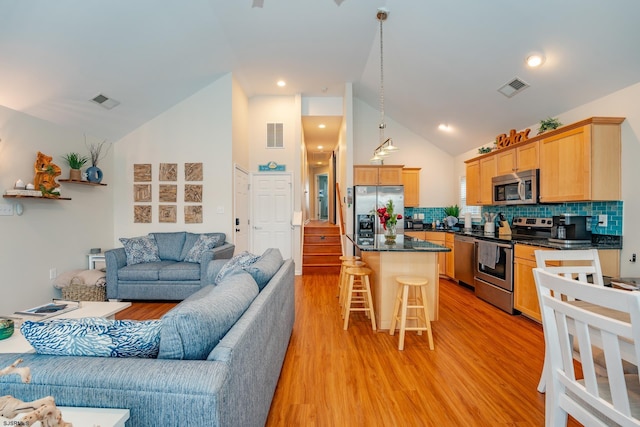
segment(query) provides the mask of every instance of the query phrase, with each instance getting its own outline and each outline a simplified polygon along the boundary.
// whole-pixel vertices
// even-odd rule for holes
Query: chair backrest
[[[569,278],[576,279],[581,282],[589,282],[588,276],[592,277],[592,283],[600,286],[604,286],[604,282],[600,263],[598,253],[596,249],[586,249],[582,250],[536,250],[535,253],[537,267],[549,272]]]
[[[566,426],[567,412],[584,425],[611,425],[611,420],[623,426],[640,426],[640,384],[637,375],[624,377],[622,357],[637,364],[640,353],[640,292],[632,292],[597,286],[585,286],[579,282],[538,268],[533,270],[541,306],[544,334],[550,368],[547,372],[546,384],[547,426]],[[577,380],[574,370],[572,344],[575,338],[579,343],[584,380]],[[605,376],[597,376],[592,346],[603,349],[607,366]],[[560,294],[571,298],[557,298]]]

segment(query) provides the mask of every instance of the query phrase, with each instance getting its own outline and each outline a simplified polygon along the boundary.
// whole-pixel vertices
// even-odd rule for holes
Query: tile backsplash
[[[486,212],[497,213],[502,212],[511,224],[514,217],[524,216],[531,217],[549,217],[566,213],[590,216],[592,217],[591,226],[591,230],[594,234],[622,236],[623,206],[623,201],[605,201],[601,202],[589,202],[550,204],[527,205],[488,206],[482,207],[482,213]],[[444,208],[427,208],[419,207],[417,208],[405,208],[405,215],[415,218],[419,215],[424,215],[424,223],[430,223],[436,220],[442,221],[444,217]],[[606,227],[597,225],[597,216],[606,213],[608,222]],[[479,224],[484,221],[476,218],[473,222]]]

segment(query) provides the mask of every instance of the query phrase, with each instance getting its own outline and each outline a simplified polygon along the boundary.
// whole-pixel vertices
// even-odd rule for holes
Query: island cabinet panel
[[[621,141],[620,124],[624,118],[593,118],[580,125],[571,125],[565,130],[560,129],[540,140],[540,201],[548,203],[557,202],[601,200],[621,200]]]
[[[402,173],[402,179],[404,187],[404,207],[419,207],[420,197],[420,172],[421,168],[403,168]]]
[[[354,168],[354,185],[403,185],[403,165],[356,165]]]

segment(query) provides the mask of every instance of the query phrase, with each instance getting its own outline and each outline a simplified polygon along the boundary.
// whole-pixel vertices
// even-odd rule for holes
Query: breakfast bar
[[[427,278],[429,284],[427,292],[428,305],[431,321],[438,320],[438,303],[439,287],[438,252],[450,252],[449,248],[422,240],[402,235],[398,235],[394,244],[386,243],[385,236],[380,234],[369,237],[353,235],[348,236],[355,246],[357,253],[372,271],[370,279],[372,288],[374,308],[378,329],[390,329],[397,287],[395,279],[399,275],[421,276]]]

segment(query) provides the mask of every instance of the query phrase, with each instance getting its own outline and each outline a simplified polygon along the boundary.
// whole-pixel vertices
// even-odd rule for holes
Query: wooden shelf
[[[3,195],[3,198],[27,198],[34,199],[55,200],[71,200],[71,198],[59,197],[56,198],[52,197],[38,197],[34,196],[18,195]]]
[[[59,182],[69,183],[86,185],[93,186],[107,186],[107,184],[101,183],[95,183],[88,181],[80,180],[62,179],[58,179]]]

